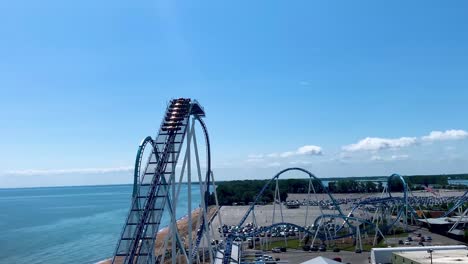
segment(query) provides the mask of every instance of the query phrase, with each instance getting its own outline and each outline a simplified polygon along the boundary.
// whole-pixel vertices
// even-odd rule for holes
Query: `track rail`
[[[169,195],[169,186],[175,184],[172,180],[181,149],[187,134],[187,126],[191,117],[199,121],[202,125],[207,145],[209,159],[208,172],[211,172],[211,166],[208,135],[205,124],[201,119],[205,114],[198,102],[182,98],[171,100],[168,105],[157,136],[154,140],[150,137],[146,137],[139,145],[135,162],[133,195],[132,196],[132,205],[128,214],[112,260],[113,263],[156,263],[154,246],[164,210],[167,209],[172,215],[175,210],[172,206],[173,202]],[[151,146],[151,152],[146,163],[143,163],[143,153],[148,146]],[[177,235],[172,241],[183,250],[184,246]],[[206,230],[202,224],[200,240]],[[203,196],[209,196],[209,187],[207,187]],[[207,202],[202,206],[207,209]]]

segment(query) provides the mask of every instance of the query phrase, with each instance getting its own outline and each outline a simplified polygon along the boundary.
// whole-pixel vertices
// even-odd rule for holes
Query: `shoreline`
[[[177,228],[181,237],[187,237],[189,228],[188,227],[188,214],[187,214],[176,220]],[[162,244],[169,232],[170,224],[161,229],[157,233],[157,238],[155,242],[155,249],[161,248]],[[198,218],[200,214],[200,208],[196,208],[191,212],[192,218],[192,235],[196,233],[198,226]],[[210,220],[215,216],[216,208],[215,206],[208,206],[207,218]],[[112,257],[110,258],[96,262],[96,264],[112,264]],[[171,241],[167,244],[170,245]]]

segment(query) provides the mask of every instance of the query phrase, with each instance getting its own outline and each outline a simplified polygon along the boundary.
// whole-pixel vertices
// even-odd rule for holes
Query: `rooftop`
[[[432,262],[435,264],[468,264],[468,250],[436,250],[432,252]],[[394,254],[405,258],[418,263],[431,263],[430,253],[418,251],[408,251],[404,252],[395,252]]]
[[[302,264],[339,264],[341,263],[336,261],[325,257],[320,256],[309,260],[305,262],[300,263]]]
[[[435,218],[421,219],[417,219],[422,222],[427,222],[430,224],[439,225],[450,224],[452,225],[459,220],[460,220],[460,217],[459,216],[455,217],[451,217]],[[460,222],[463,223],[468,223],[468,216],[467,218],[466,216],[462,218]]]

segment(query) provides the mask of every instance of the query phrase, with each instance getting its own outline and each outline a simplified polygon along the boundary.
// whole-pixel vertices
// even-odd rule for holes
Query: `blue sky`
[[[42,1],[14,1],[0,3],[0,187],[98,184],[131,182],[131,169],[138,144],[145,136],[154,134],[160,122],[166,103],[173,97],[197,98],[207,111],[206,120],[212,141],[216,177],[221,180],[244,178],[268,178],[281,169],[292,166],[303,166],[321,177],[430,173],[468,173],[468,29],[467,2],[397,1],[289,1],[185,1],[80,1],[70,2],[46,0]]]

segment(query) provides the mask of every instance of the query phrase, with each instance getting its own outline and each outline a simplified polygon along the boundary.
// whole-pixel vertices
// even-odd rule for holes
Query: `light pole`
[[[431,263],[432,264],[433,264],[433,258],[432,257],[433,249],[428,249],[427,252],[430,253]]]

